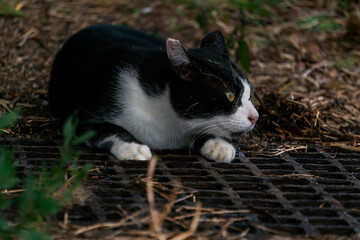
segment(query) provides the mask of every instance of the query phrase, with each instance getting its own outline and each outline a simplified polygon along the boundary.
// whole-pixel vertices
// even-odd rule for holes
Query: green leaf
[[[29,175],[25,180],[25,190],[21,196],[19,200],[20,214],[22,222],[31,222],[44,219],[50,214],[57,212],[61,207],[58,201],[52,198],[51,192],[49,192],[47,188],[40,188],[38,183],[38,179],[36,179],[34,175]]]
[[[355,66],[359,63],[359,59],[355,56],[354,55],[350,55],[340,60],[335,63],[335,66],[339,68],[351,68]]]
[[[8,222],[4,217],[0,215],[0,233],[1,233],[6,230],[8,230],[9,226]]]
[[[136,9],[133,9],[133,14],[140,14],[141,12],[142,11],[138,8],[134,8]]]
[[[7,208],[11,205],[12,202],[11,199],[2,199],[1,195],[0,198],[0,210],[3,210]]]
[[[94,130],[90,130],[88,131],[82,135],[79,136],[72,140],[71,145],[75,146],[80,145],[84,143],[92,138],[96,135],[96,132]]]
[[[51,196],[47,196],[47,192],[46,189],[36,189],[26,188],[25,194],[21,196],[20,201],[21,218],[23,222],[31,222],[39,220],[43,220],[49,215],[55,213],[61,209],[60,203],[56,200],[51,198]]]
[[[6,200],[0,192],[0,210],[6,209],[10,206],[16,207],[19,211],[16,221],[9,225],[7,219],[0,215],[0,239],[9,240],[15,239],[38,240],[50,239],[45,234],[32,228],[43,224],[44,221],[52,214],[56,213],[64,206],[71,203],[73,201],[66,201],[71,197],[73,192],[83,181],[92,167],[91,163],[80,167],[76,167],[76,160],[73,161],[73,167],[69,170],[69,160],[74,158],[79,152],[71,148],[71,144],[80,144],[88,140],[96,134],[92,130],[78,137],[75,138],[76,128],[80,122],[75,112],[66,121],[63,127],[64,141],[61,160],[55,164],[51,165],[50,169],[48,164],[43,163],[41,172],[36,178],[34,174],[27,174],[24,180],[24,191],[16,201]],[[15,152],[0,147],[0,191],[10,188],[13,188],[19,181],[15,174],[18,163],[15,159]],[[0,119],[0,127],[8,127],[19,115],[15,112],[11,112]],[[54,195],[58,192],[62,193],[62,189],[66,183],[64,178],[65,174],[72,175],[73,179],[71,187],[66,187],[63,194]]]
[[[37,209],[37,212],[43,217],[45,217],[50,214],[55,213],[61,209],[61,207],[59,203],[56,199],[52,199],[51,196],[47,196],[41,192],[37,192],[38,196],[35,203],[35,209]]]
[[[50,238],[45,234],[34,229],[30,229],[32,230],[23,230],[21,233],[21,235],[22,239],[27,240],[50,240]]]
[[[327,32],[340,29],[342,26],[339,24],[335,22],[329,20],[329,19],[325,19],[321,21],[320,22],[317,27],[318,29],[318,30]]]
[[[196,20],[198,23],[200,28],[205,28],[208,24],[208,18],[206,14],[202,13],[201,13],[196,16]]]
[[[182,4],[184,4],[188,7],[186,8],[193,9],[197,7],[198,7],[199,4],[198,1],[190,0],[169,0],[172,2]]]
[[[17,10],[12,6],[8,3],[2,0],[0,0],[0,15],[7,17],[19,17],[28,18],[29,16],[21,11]]]
[[[250,54],[247,43],[246,42],[243,38],[240,38],[238,42],[239,44],[239,46],[236,52],[236,56],[239,61],[240,61],[241,65],[248,74],[249,71],[250,63],[251,59],[250,58]]]
[[[72,175],[75,176],[73,183],[73,189],[77,188],[83,181],[86,176],[88,175],[90,170],[93,166],[93,165],[89,163],[87,164],[86,164],[80,168],[77,167],[75,163],[73,166]]]
[[[247,2],[239,1],[235,1],[234,4],[240,8],[240,9],[245,10],[252,13],[257,15],[260,16],[276,16],[276,14],[264,8],[257,4],[253,3],[250,2],[252,1]]]
[[[0,129],[3,129],[9,127],[16,119],[20,117],[19,113],[15,111],[12,111],[8,113],[7,114],[0,118]]]
[[[18,164],[17,162],[13,160],[14,158],[14,153],[3,148],[0,148],[0,190],[3,190],[14,187],[19,181],[19,180],[15,175],[15,171]]]
[[[71,140],[75,135],[76,129],[79,123],[79,120],[78,115],[76,110],[73,114],[68,117],[64,123],[63,127],[64,145],[65,146],[69,146],[71,142]]]
[[[259,2],[258,0],[259,4],[265,4],[271,6],[275,6],[284,2],[283,0],[260,0]]]
[[[300,20],[298,24],[300,28],[309,29],[307,28],[313,29],[319,31],[323,31],[328,32],[340,29],[343,27],[341,25],[331,20],[332,19],[323,15],[318,15],[316,16],[307,16]]]

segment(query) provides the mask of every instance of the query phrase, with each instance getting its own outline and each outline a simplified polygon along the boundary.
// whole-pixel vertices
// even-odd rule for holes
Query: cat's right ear
[[[190,63],[190,61],[189,57],[187,53],[187,49],[184,47],[182,45],[179,41],[171,38],[168,38],[166,44],[166,48],[168,57],[173,66],[177,66],[186,65]]]

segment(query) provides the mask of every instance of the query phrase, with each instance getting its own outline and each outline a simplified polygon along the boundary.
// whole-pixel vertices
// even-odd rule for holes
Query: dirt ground
[[[228,1],[210,0],[212,1],[160,0],[147,1],[103,0],[56,1],[52,0],[30,0],[24,1],[10,0],[11,5],[27,15],[27,17],[10,16],[4,12],[0,12],[0,113],[15,109],[21,109],[23,116],[13,128],[2,130],[1,137],[49,138],[61,138],[59,122],[52,117],[48,109],[47,94],[49,74],[54,56],[68,36],[82,28],[96,23],[108,23],[127,26],[165,37],[177,38],[188,48],[197,47],[205,34],[213,30],[220,30],[229,42],[229,50],[233,59],[240,63],[237,52],[239,48],[240,28],[244,27],[243,37],[248,43],[251,61],[249,77],[256,88],[256,105],[260,113],[260,121],[251,139],[269,141],[273,139],[282,140],[292,140],[326,144],[357,151],[360,149],[360,73],[359,61],[360,55],[359,34],[359,3],[355,1],[285,1],[274,6],[262,5],[265,9],[271,11],[273,15],[260,17],[252,11],[241,11]],[[333,29],[321,29],[322,20],[313,16],[324,16],[338,26]],[[305,21],[312,17],[313,21]]]

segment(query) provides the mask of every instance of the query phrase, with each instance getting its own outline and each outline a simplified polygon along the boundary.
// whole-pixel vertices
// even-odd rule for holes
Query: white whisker
[[[183,116],[185,117],[187,113],[190,109],[200,103],[198,102],[197,102],[193,104],[184,112]]]

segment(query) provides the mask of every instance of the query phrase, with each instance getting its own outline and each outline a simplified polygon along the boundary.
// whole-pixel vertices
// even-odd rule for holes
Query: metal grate
[[[175,205],[194,206],[194,201],[201,201],[204,208],[235,210],[220,215],[224,218],[239,219],[246,217],[245,221],[232,221],[230,229],[234,235],[249,227],[251,234],[285,233],[295,235],[317,236],[326,234],[341,235],[350,235],[360,232],[360,153],[336,153],[321,147],[309,147],[305,152],[288,152],[276,157],[250,157],[251,149],[244,150],[245,155],[239,155],[232,164],[222,164],[208,161],[201,157],[173,152],[161,153],[154,177],[156,182],[166,184],[178,180],[184,188],[188,189],[188,194],[184,193],[183,200]],[[147,163],[140,161],[117,161],[107,154],[86,149],[86,152],[80,155],[80,163],[92,162],[97,170],[91,172],[85,185],[90,195],[84,205],[77,205],[69,210],[69,221],[75,224],[88,225],[100,222],[120,220],[123,216],[119,208],[125,209],[128,214],[147,207],[146,191],[140,179],[146,176]],[[9,145],[18,151],[20,165],[19,174],[27,169],[40,166],[42,161],[56,161],[60,156],[58,144],[54,142],[35,140],[0,140],[0,145]],[[200,231],[218,231],[220,227],[202,221],[199,227]],[[156,203],[159,207],[168,201],[159,194]],[[166,227],[181,230],[181,225],[169,222]],[[179,212],[185,214],[190,212],[184,209]],[[201,218],[212,218],[210,214]],[[59,213],[59,221],[63,215]],[[248,211],[234,211],[243,209]]]

